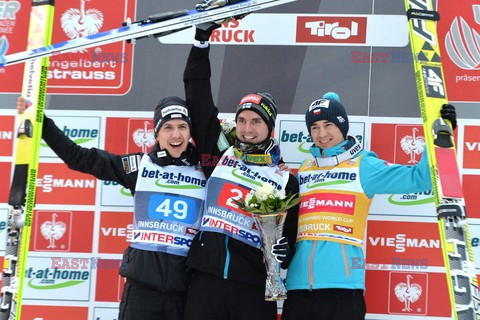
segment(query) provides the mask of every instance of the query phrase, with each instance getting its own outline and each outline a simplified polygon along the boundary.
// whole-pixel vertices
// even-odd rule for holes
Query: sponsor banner
[[[124,41],[53,56],[50,58],[47,93],[78,94],[107,94],[122,95],[127,93],[130,89],[132,80],[133,58],[133,46]],[[120,0],[113,7],[107,2],[98,0],[82,1],[69,0],[56,3],[52,40],[52,44],[97,33],[116,28],[129,17],[134,19],[135,13],[136,1]],[[27,38],[31,3],[22,1],[2,1],[6,3],[0,15],[0,37],[2,44],[0,48],[4,48],[1,55],[24,51],[27,45]],[[14,93],[21,93],[23,70],[23,64],[0,68],[0,84],[3,92]]]
[[[475,102],[480,101],[480,92],[478,89],[480,82],[480,3],[471,1],[464,1],[459,3],[447,1],[439,4],[438,10],[442,18],[437,25],[438,35],[446,86],[449,90],[449,101],[455,101]]]
[[[469,218],[480,218],[480,199],[478,191],[478,187],[480,184],[480,175],[463,175],[463,189],[465,197],[465,201],[467,214]]]
[[[373,314],[377,314],[409,316],[450,317],[451,312],[450,307],[450,302],[447,288],[446,277],[444,273],[408,272],[366,270],[366,288],[365,297],[368,308],[368,313]]]
[[[8,220],[8,209],[6,209],[0,208],[0,239],[6,239],[7,234],[6,232]],[[6,249],[6,241],[0,241],[0,254],[2,254],[1,251],[5,251]]]
[[[27,283],[25,284],[23,298],[34,300],[58,300],[81,301],[89,301],[90,293],[91,269],[62,269],[52,268],[52,259],[49,257],[29,257],[27,264],[26,275],[26,279]]]
[[[422,192],[402,194],[379,194],[374,196],[369,211],[370,214],[391,215],[410,215],[419,216],[436,217],[436,209],[433,194],[431,190]]]
[[[22,320],[62,320],[66,319],[73,320],[83,320],[88,319],[89,307],[57,306],[52,306],[30,305],[23,305],[22,308],[22,315],[21,313]]]
[[[125,282],[125,278],[121,277],[118,273],[119,270],[115,268],[107,269],[108,268],[97,269],[96,291],[95,296],[95,301],[110,302],[120,302],[123,291],[124,284]],[[121,264],[121,259],[117,261]]]
[[[133,207],[134,204],[133,197],[129,189],[127,189],[118,183],[114,181],[101,181],[101,205],[106,206]]]
[[[256,13],[247,16],[239,21],[233,20],[222,27],[213,31],[209,41],[213,44],[244,45],[313,45],[330,46],[347,45],[364,46],[403,47],[408,45],[408,27],[406,17],[402,15],[325,15],[311,14],[307,15],[297,14],[270,14]],[[194,34],[194,29],[188,29],[158,39],[161,43],[190,44]]]
[[[463,163],[463,167],[466,169],[480,169],[480,126],[469,126],[465,125],[464,130]],[[480,36],[479,39],[480,42]]]
[[[101,121],[100,117],[83,117],[77,116],[73,117],[63,116],[53,116],[51,117],[55,122],[56,124],[64,133],[68,137],[79,146],[87,148],[99,148],[100,132],[101,132],[100,121]],[[40,157],[53,158],[57,157],[55,153],[50,149],[46,143],[42,140],[41,146]]]
[[[31,1],[22,1],[14,0],[12,1],[1,1],[0,20],[0,55],[6,55],[26,50],[27,43],[29,19],[31,10]],[[21,90],[23,76],[24,64],[13,65],[6,68],[0,68],[0,91],[3,93],[15,92],[19,93]],[[3,118],[0,121],[0,129],[2,125]],[[0,151],[4,148],[0,146]]]
[[[131,237],[131,233],[133,229],[133,212],[101,212],[100,215],[99,243],[98,252],[101,253],[116,253],[121,254],[129,245],[127,241]]]
[[[470,223],[469,226],[471,242],[472,249],[474,257],[475,267],[477,269],[477,273],[479,269],[480,271],[480,247],[480,224],[474,224]]]
[[[304,117],[298,117],[298,120],[284,120],[283,116],[280,116],[279,124],[275,136],[279,142],[282,153],[283,160],[289,165],[299,166],[310,154],[309,149],[313,143],[306,127]],[[361,143],[364,147],[365,123],[361,122],[350,122],[350,126],[349,135],[355,136]],[[287,116],[291,119],[294,116]]]
[[[2,185],[3,185],[0,189],[0,203],[8,203],[9,194],[10,190],[11,182],[11,163],[4,162],[0,162],[0,181],[2,181]]]
[[[15,116],[0,116],[0,156],[13,156],[13,147],[15,135],[14,130]],[[2,75],[0,71],[0,80]],[[1,25],[1,20],[0,21],[0,27]]]
[[[50,59],[48,74],[48,93],[77,94],[109,94],[122,95],[127,93],[131,86],[133,63],[133,46],[123,41],[110,44],[53,56]],[[121,0],[116,2],[116,6],[112,6],[107,2],[98,0],[82,1],[70,1],[55,3],[55,13],[52,39],[52,43],[56,43],[98,33],[111,29],[116,28],[129,17],[133,19],[135,14],[136,1]]]
[[[420,161],[422,155],[425,150],[425,138],[423,128],[423,126],[419,124],[388,124],[372,123],[371,136],[371,150],[375,152],[378,156],[380,158],[395,164],[414,165]],[[458,141],[457,136],[457,129],[454,133],[455,141]]]
[[[389,264],[403,270],[408,269],[419,270],[434,266],[438,266],[442,267],[444,265],[437,223],[413,222],[385,221],[373,221],[368,221],[366,244],[366,260],[368,263]]]
[[[30,250],[34,251],[53,252],[84,252],[88,253],[92,251],[92,246],[94,219],[94,211],[42,211],[35,211],[32,229],[32,235],[33,241],[30,242]]]
[[[39,168],[37,182],[37,204],[64,204],[87,205],[94,205],[96,192],[96,180],[93,176],[85,174],[69,169],[65,164],[49,163],[40,163]]]
[[[155,143],[155,138],[152,118],[113,118],[109,117],[106,121],[106,128],[105,149],[116,154],[125,154],[139,152],[148,153]]]
[[[119,309],[117,308],[101,308],[95,307],[94,310],[94,319],[97,320],[118,320],[119,313]]]

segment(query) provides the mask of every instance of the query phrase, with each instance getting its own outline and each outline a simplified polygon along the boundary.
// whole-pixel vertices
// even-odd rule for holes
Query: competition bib
[[[206,180],[200,167],[188,166],[158,166],[153,163],[148,155],[144,155],[141,162],[138,175],[134,199],[135,203],[135,210],[134,227],[132,239],[132,247],[144,250],[165,252],[183,256],[187,255],[193,239],[199,228],[204,204]]]
[[[362,247],[367,216],[371,201],[364,193],[359,178],[359,167],[361,156],[343,162],[336,166],[320,167],[311,160],[305,162],[299,170],[297,177],[299,183],[301,200],[300,204],[297,237],[297,241],[310,240],[323,240],[340,242]]]
[[[233,151],[233,147],[230,147],[224,154],[220,160],[208,181],[207,186],[207,197],[200,230],[222,233],[257,248],[261,248],[261,237],[258,229],[251,214],[239,209],[233,200],[237,200],[244,199],[246,195],[250,190],[258,188],[264,183],[269,183],[279,190],[284,189],[287,184],[289,177],[289,173],[281,170],[277,167],[272,167],[251,165],[247,165],[237,158]]]

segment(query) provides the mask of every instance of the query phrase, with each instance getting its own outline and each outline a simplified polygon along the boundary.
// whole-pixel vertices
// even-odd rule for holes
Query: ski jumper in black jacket
[[[260,319],[265,320],[277,318],[277,308],[275,302],[268,302],[264,300],[266,271],[261,250],[222,232],[202,231],[205,221],[206,208],[200,231],[193,240],[187,259],[187,265],[193,269],[193,278],[188,294],[185,314],[186,320],[207,319]],[[201,155],[201,163],[205,174],[208,179],[206,200],[217,187],[212,181],[212,173],[217,167],[218,160],[222,161],[225,152],[229,152],[231,148],[220,151],[217,142],[221,133],[221,126],[217,117],[218,111],[214,104],[211,91],[210,79],[211,75],[209,55],[210,48],[201,48],[193,46],[189,55],[184,75],[187,104],[189,108],[192,120],[192,135],[198,150]],[[292,249],[295,242],[298,212],[298,206],[289,210],[285,223],[284,232]],[[294,176],[290,173],[287,177],[288,181],[283,187],[287,194],[292,193],[298,193],[298,185]],[[252,171],[252,175],[263,166],[242,163]],[[278,166],[272,166],[269,170],[278,170]]]
[[[125,250],[119,274],[126,278],[120,309],[119,319],[140,319],[144,320],[155,319],[167,319],[182,320],[185,306],[186,293],[191,277],[185,265],[187,246],[183,246],[184,255],[170,253],[171,247],[165,244],[149,243],[144,244],[150,249],[133,248],[138,243],[134,243]],[[190,144],[180,158],[175,159],[168,156],[159,157],[159,143],[148,155],[141,153],[135,153],[123,155],[117,155],[95,148],[88,149],[79,146],[69,139],[55,124],[51,119],[45,116],[43,131],[43,139],[58,156],[67,164],[70,169],[94,175],[97,179],[114,181],[127,188],[135,195],[146,194],[145,190],[135,192],[139,187],[139,182],[144,183],[144,172],[149,168],[159,172],[168,173],[170,178],[175,176],[175,172],[189,172],[195,169],[203,179],[201,183],[205,186],[206,180],[198,163],[198,154],[194,146]],[[202,200],[196,218],[198,225],[203,204]],[[142,204],[135,203],[135,216],[138,220],[137,210]],[[141,219],[152,221],[148,216]],[[168,219],[156,219],[164,222]],[[140,201],[147,203],[143,197]],[[146,162],[149,166],[141,165]],[[161,230],[149,230],[157,232]],[[163,249],[158,248],[163,245]]]

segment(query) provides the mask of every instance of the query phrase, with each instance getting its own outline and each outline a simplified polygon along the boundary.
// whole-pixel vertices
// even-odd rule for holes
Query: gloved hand
[[[203,42],[208,41],[212,33],[212,31],[222,26],[219,24],[215,22],[206,22],[208,23],[204,23],[197,25],[196,24],[195,40]]]
[[[281,263],[281,267],[285,269],[287,268],[293,256],[293,253],[290,248],[288,241],[285,237],[281,237],[283,238],[278,239],[276,243],[272,245],[271,252],[271,253],[275,258],[277,262]]]
[[[442,118],[450,121],[452,126],[452,130],[456,130],[455,129],[457,126],[456,113],[455,108],[453,105],[449,104],[443,104],[440,112]]]

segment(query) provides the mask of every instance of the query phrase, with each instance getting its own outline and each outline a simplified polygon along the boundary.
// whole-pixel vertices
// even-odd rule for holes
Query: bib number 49
[[[148,217],[155,219],[176,221],[186,223],[194,223],[196,212],[199,212],[200,206],[200,201],[196,199],[192,198],[180,197],[172,195],[152,195],[150,198],[148,212]]]
[[[187,216],[188,209],[188,205],[185,201],[181,200],[171,201],[173,200],[169,198],[167,198],[156,208],[156,212],[163,214],[164,218],[168,218],[173,211],[173,217],[176,219],[180,220],[184,220]],[[173,201],[173,209],[172,207],[172,203]]]

